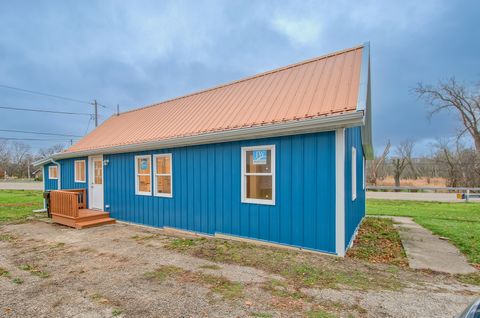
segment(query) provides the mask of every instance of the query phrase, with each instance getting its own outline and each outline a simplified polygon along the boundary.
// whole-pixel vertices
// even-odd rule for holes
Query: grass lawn
[[[438,235],[449,238],[467,257],[476,267],[480,266],[480,203],[453,203],[414,201],[381,200],[369,199],[367,202],[367,215],[374,215],[407,216],[412,217],[416,222]]]
[[[42,191],[28,190],[0,190],[0,222],[24,219],[25,218],[33,214],[31,210],[39,209],[43,208],[43,204]]]

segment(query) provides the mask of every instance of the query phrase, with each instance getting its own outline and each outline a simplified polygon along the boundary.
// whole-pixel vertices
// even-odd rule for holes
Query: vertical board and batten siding
[[[44,185],[44,190],[57,190],[58,188],[58,179],[50,179],[49,172],[49,167],[54,165],[56,164],[50,163],[49,164],[45,164],[43,167]]]
[[[68,159],[59,160],[61,167],[61,189],[87,189],[88,192],[88,157],[81,157],[80,158]],[[75,166],[74,162],[77,160],[84,160],[86,169],[86,182],[75,182]]]
[[[363,158],[364,155],[363,150],[361,134],[361,127],[353,127],[345,129],[345,245],[348,247],[357,228],[365,215],[365,191],[363,188],[364,169]],[[357,170],[356,183],[357,195],[355,200],[352,200],[352,147],[356,147],[356,172]]]
[[[142,152],[105,155],[109,163],[104,167],[105,187],[105,203],[112,217],[124,221],[159,227],[165,226],[209,234],[219,233],[273,242],[331,253],[335,253],[335,132],[323,132],[311,134],[212,144]],[[241,146],[276,145],[276,206],[241,203]],[[134,155],[172,153],[173,171],[173,198],[135,195]]]
[[[61,179],[61,189],[86,189],[87,193],[88,193],[88,158],[86,157],[79,158],[58,160],[59,165],[60,163],[59,175]],[[75,177],[74,173],[75,168],[74,163],[75,160],[85,160],[86,168],[86,182],[75,182]],[[45,190],[58,190],[58,180],[49,178],[48,167],[55,164],[52,163],[44,165],[45,187],[44,185]],[[87,194],[85,200],[88,205],[88,194]]]

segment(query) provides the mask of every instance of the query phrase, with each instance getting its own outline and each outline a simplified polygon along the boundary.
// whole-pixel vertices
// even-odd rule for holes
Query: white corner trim
[[[351,158],[351,183],[352,201],[355,201],[357,198],[357,152],[355,147],[352,147]]]
[[[336,159],[336,188],[336,219],[335,225],[336,241],[336,251],[337,255],[342,257],[345,256],[345,128],[336,129],[335,155]]]

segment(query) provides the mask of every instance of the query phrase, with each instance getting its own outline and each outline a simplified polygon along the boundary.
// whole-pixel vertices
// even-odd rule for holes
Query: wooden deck
[[[50,210],[52,218],[54,222],[79,229],[115,223],[115,219],[109,217],[109,212],[87,209],[85,207],[86,192],[85,189],[74,189],[72,190],[61,190],[51,191],[50,196]]]

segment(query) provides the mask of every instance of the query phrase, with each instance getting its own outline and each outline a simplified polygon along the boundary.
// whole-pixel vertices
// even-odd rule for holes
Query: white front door
[[[103,177],[103,156],[95,156],[93,157],[89,157],[89,203],[89,208],[103,210],[104,208],[104,200]]]

